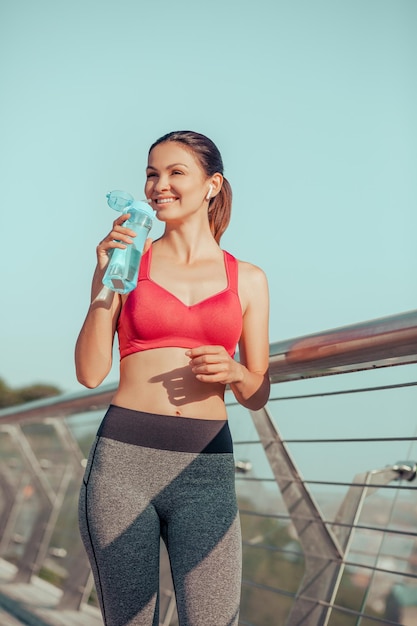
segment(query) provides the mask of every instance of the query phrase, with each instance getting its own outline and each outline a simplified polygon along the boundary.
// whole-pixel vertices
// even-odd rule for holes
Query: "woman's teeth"
[[[158,204],[163,204],[172,202],[176,199],[172,198],[165,198],[161,199],[157,199],[156,202]]]

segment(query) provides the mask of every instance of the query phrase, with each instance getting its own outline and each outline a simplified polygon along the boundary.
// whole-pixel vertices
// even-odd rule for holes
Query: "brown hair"
[[[160,144],[167,142],[175,142],[180,143],[190,150],[198,161],[208,178],[217,172],[223,175],[223,163],[221,155],[216,145],[206,136],[193,131],[173,131],[161,137],[154,142],[149,150],[149,155],[153,148]],[[211,231],[218,244],[222,235],[225,231],[230,221],[232,204],[232,189],[227,179],[223,177],[223,184],[218,194],[209,201],[209,211],[208,215]]]

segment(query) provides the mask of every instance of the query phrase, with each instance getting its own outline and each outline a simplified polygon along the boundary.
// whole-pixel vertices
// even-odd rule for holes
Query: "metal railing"
[[[323,626],[417,623],[417,496],[415,483],[417,451],[415,410],[417,386],[417,311],[406,313],[270,345],[271,398],[266,408],[247,417],[247,411],[235,403],[230,392],[226,395],[236,458],[236,479],[243,533],[243,579],[240,624],[248,626],[268,626],[272,624]],[[95,599],[90,569],[77,531],[77,496],[89,447],[116,386],[104,385],[93,391],[81,391],[0,411],[0,557],[16,566],[15,582],[30,582],[34,575],[48,579],[62,590],[58,608],[77,611]],[[176,624],[175,606],[167,567],[163,568],[162,625]]]

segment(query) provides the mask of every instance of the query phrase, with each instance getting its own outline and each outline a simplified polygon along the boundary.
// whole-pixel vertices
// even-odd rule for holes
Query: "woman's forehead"
[[[148,165],[156,167],[165,167],[176,164],[183,164],[189,167],[201,166],[191,150],[187,147],[182,145],[178,142],[174,142],[170,141],[159,144],[152,149],[148,158]]]

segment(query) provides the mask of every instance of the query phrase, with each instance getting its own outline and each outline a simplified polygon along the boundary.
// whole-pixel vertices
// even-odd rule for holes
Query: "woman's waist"
[[[207,420],[227,420],[227,414],[223,397],[213,394],[208,397],[196,396],[192,398],[179,395],[179,392],[175,393],[162,393],[146,387],[142,387],[134,389],[120,385],[111,400],[112,404],[132,410],[161,414],[168,416]]]
[[[185,354],[185,350],[176,348],[165,348],[131,355],[122,360],[120,368],[120,380],[118,389],[112,400],[114,404],[132,409],[184,417],[193,417],[201,419],[212,419],[221,420],[227,417],[224,401],[225,386],[218,383],[203,383],[196,378],[189,365],[189,359]]]
[[[180,452],[205,453],[229,453],[233,451],[232,440],[227,420],[193,419],[183,419],[173,416],[134,410],[118,406],[112,403],[103,419],[97,434],[101,437],[148,448],[162,449]]]

